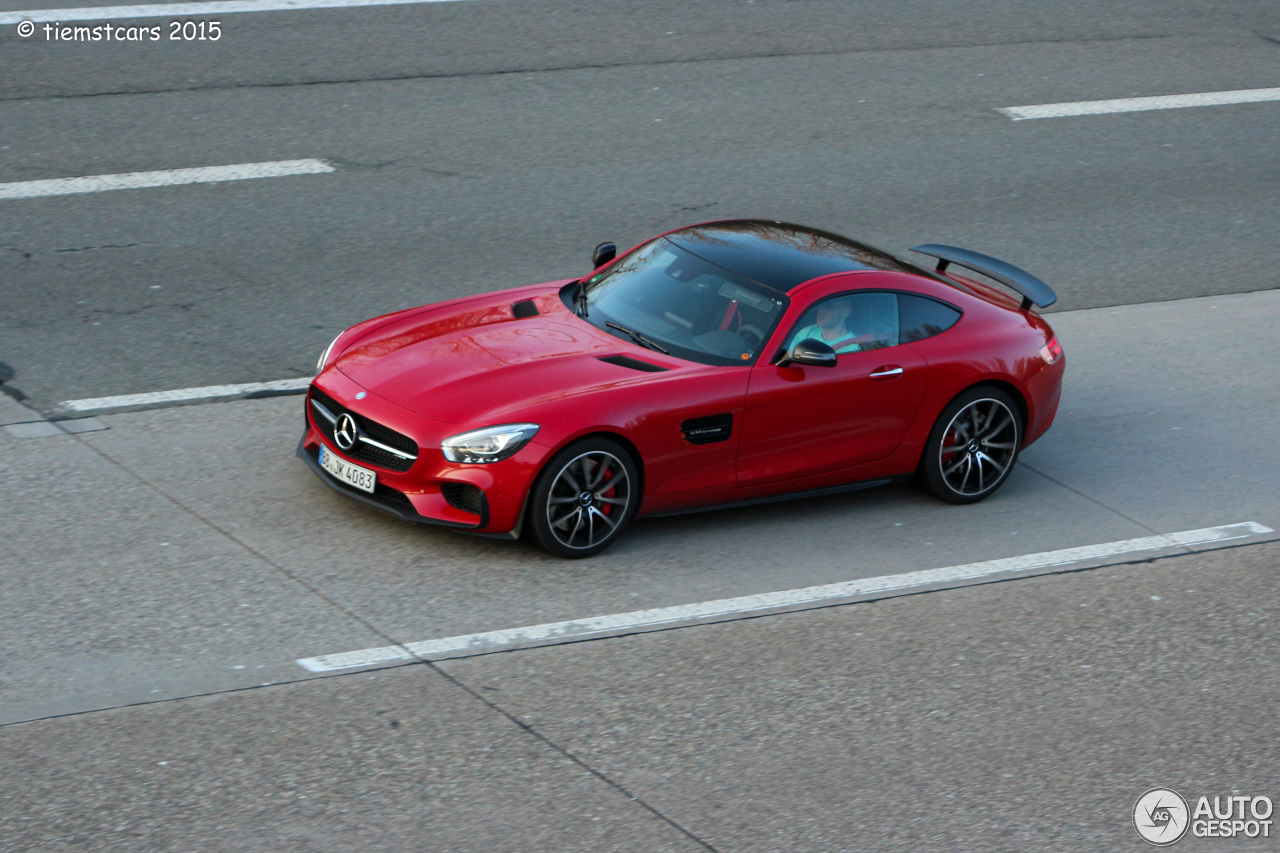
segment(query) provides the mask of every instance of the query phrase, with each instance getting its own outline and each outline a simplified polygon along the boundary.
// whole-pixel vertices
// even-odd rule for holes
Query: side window
[[[900,320],[897,295],[889,292],[853,292],[827,298],[814,305],[803,314],[786,343],[788,349],[807,337],[826,342],[839,354],[896,345],[899,341]]]
[[[935,300],[906,294],[898,294],[900,318],[900,339],[903,343],[921,340],[937,335],[951,327],[962,314],[959,310]]]

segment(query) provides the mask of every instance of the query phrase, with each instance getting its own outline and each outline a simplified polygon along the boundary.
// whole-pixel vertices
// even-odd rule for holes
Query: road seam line
[[[69,718],[154,705],[181,702],[188,700],[227,695],[277,687],[310,684],[329,678],[344,678],[417,666],[423,666],[447,676],[447,672],[439,666],[445,661],[427,661],[417,657],[367,669],[355,669],[312,676],[303,674],[295,678],[267,683],[218,689],[195,693],[134,701],[88,709],[62,712],[0,723],[0,729],[51,720]],[[993,584],[1056,575],[1080,573],[1102,569],[1153,563],[1189,557],[1193,554],[1180,553],[1154,556],[1125,561],[1063,568],[1046,575],[1018,576],[1007,578],[992,578],[979,585]],[[1274,540],[1264,540],[1260,542],[1235,542],[1211,550],[1229,550],[1254,547]],[[848,603],[869,604],[889,599],[894,596],[887,595],[881,598],[869,598],[851,602],[834,602],[826,606],[833,607],[842,606]],[[515,651],[520,649],[497,649],[468,657],[473,657]],[[780,614],[745,614],[739,621]],[[646,633],[676,630],[689,626],[673,625]],[[900,596],[927,594],[930,590],[903,591]],[[592,637],[565,642],[561,645],[590,641]],[[628,636],[627,634],[618,634],[611,637]]]
[[[371,622],[312,585],[247,543],[190,507],[147,478],[125,465],[103,450],[87,440],[80,434],[72,434],[74,439],[109,464],[133,478],[201,523],[252,556],[281,574],[321,600],[338,613],[369,631],[372,635],[383,638],[394,645],[397,640]],[[410,660],[420,660],[412,655],[407,655]]]
[[[1018,466],[1058,486],[1135,525],[1148,531],[1153,535],[1160,535],[1159,531],[1147,524],[1122,512],[1046,473],[1018,458]],[[1183,548],[1189,553],[1190,549]]]
[[[31,102],[125,96],[141,96],[234,90],[275,89],[279,88],[443,80],[638,68],[656,68],[661,66],[815,57],[908,53],[994,47],[1000,48],[1063,43],[1062,39],[1036,39],[959,44],[930,44],[900,47],[838,48],[820,50],[750,53],[728,56],[697,56],[685,59],[652,59],[586,63],[559,66],[533,65],[474,71],[451,71],[411,73],[392,75],[248,83],[209,83],[185,87],[118,89],[62,94],[35,94],[0,96],[0,102]],[[1086,44],[1141,40],[1174,39],[1175,35],[1129,36],[1091,38],[1077,43]]]
[[[81,416],[108,412],[112,410],[157,408],[190,403],[220,402],[240,399],[304,393],[312,380],[311,375],[293,378],[251,383],[225,384],[63,401],[52,406],[53,417]],[[1072,314],[1125,307],[1135,307],[1258,294],[1275,292],[1272,287],[1226,293],[1133,303],[1128,303],[1123,306],[1100,306],[1053,313]],[[1019,460],[1020,465],[1070,490],[1074,490]],[[1099,503],[1104,508],[1154,533],[1154,529]],[[1093,501],[1089,496],[1077,491],[1080,496]]]
[[[625,796],[631,802],[637,804],[682,834],[712,853],[718,853],[716,848],[639,796],[634,794],[621,783],[614,780],[530,724],[525,722],[454,675],[442,669],[432,661],[419,659],[426,667],[442,676],[458,688],[482,703],[495,713],[505,718],[516,726],[588,773]]]
[[[891,593],[927,585],[985,578],[1002,574],[1030,571],[1132,553],[1220,542],[1275,532],[1270,528],[1253,521],[1172,533],[887,576],[689,604],[471,634],[297,659],[298,666],[315,673],[415,659],[439,660],[503,650],[569,642],[683,625],[700,624],[819,607],[852,600],[864,595]]]
[[[443,670],[430,660],[408,654],[410,663],[424,666],[463,692],[478,700],[493,712],[512,723],[519,729],[608,786],[711,853],[719,853],[715,847],[654,806],[529,724],[524,722],[453,675]],[[142,475],[134,471],[99,448],[77,436],[78,441],[109,464],[141,482],[150,489],[251,555],[295,582],[346,617],[363,626],[372,633],[394,643],[394,639],[370,622],[304,581],[259,551],[180,501]],[[201,695],[217,695],[223,692],[237,692],[274,686],[280,682],[268,683]],[[135,706],[195,697],[165,697],[167,699],[131,704]],[[302,678],[288,683],[320,680],[313,678]],[[18,723],[0,724],[0,728]],[[77,714],[64,714],[57,717],[73,716]]]

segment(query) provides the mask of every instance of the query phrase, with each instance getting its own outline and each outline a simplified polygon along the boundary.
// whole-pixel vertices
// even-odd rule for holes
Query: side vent
[[[732,414],[723,414],[685,420],[681,425],[682,437],[691,444],[700,445],[726,441],[730,438],[732,429]]]
[[[511,306],[513,315],[516,319],[521,319],[539,315],[540,313],[534,301],[530,300],[524,300],[515,303]]]
[[[668,370],[668,368],[657,365],[623,355],[610,356],[600,357],[598,360],[621,367],[647,372],[663,372]]]

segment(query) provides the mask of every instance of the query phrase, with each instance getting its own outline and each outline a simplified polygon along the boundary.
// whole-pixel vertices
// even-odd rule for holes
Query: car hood
[[[450,310],[415,315],[380,328],[351,345],[333,364],[337,369],[364,388],[421,415],[452,424],[473,423],[509,414],[518,420],[520,410],[541,403],[623,383],[640,381],[653,375],[602,361],[600,357],[624,353],[670,369],[684,364],[655,353],[641,351],[569,314],[555,294],[537,300],[541,315],[517,320],[511,313],[510,300],[494,305],[469,304]]]

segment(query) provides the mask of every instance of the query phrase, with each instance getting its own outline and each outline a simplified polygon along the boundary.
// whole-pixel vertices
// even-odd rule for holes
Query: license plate
[[[376,485],[376,472],[355,465],[339,457],[322,444],[320,448],[319,463],[324,469],[336,478],[368,493],[374,493]]]

